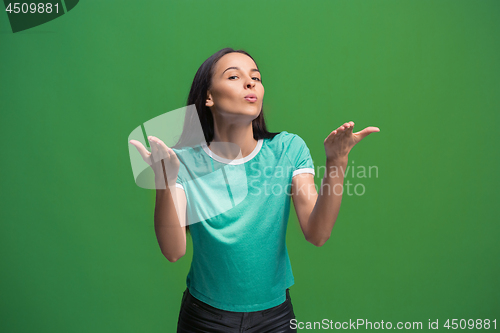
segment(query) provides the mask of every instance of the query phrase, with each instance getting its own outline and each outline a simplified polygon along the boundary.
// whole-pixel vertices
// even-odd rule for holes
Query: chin
[[[256,110],[256,109],[250,111],[249,113],[253,115],[253,119],[257,118],[261,112],[262,108],[261,107]]]
[[[260,105],[259,107],[253,106],[247,106],[247,107],[240,109],[240,111],[236,113],[243,115],[251,115],[255,117],[257,117],[260,113],[262,109],[262,108]]]
[[[258,117],[261,112],[262,108],[262,105],[256,106],[250,105],[248,105],[238,110],[228,111],[223,113],[227,115],[228,116],[245,116],[252,117],[252,119],[254,119]]]

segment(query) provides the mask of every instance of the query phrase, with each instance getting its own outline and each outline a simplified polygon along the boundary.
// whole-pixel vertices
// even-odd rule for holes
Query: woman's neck
[[[240,150],[241,152],[241,157],[245,157],[252,153],[257,144],[257,140],[254,139],[252,123],[235,122],[231,123],[218,119],[214,119],[214,136],[209,148],[217,155],[230,159],[238,158],[237,156]]]

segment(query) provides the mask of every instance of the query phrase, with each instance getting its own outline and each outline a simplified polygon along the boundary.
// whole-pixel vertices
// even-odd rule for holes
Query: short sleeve
[[[179,181],[179,176],[176,183],[176,187],[181,189],[184,190],[185,190],[183,184],[182,186],[182,181]]]
[[[288,157],[294,168],[293,172],[292,177],[298,174],[305,173],[309,173],[315,175],[313,161],[308,148],[305,142],[302,138],[295,134],[294,133],[292,138],[289,142],[289,146],[287,152]]]

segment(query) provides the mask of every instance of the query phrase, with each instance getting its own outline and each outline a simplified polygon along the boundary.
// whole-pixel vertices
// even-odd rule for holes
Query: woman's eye
[[[258,77],[253,77],[252,79],[257,81],[261,81],[262,80]],[[239,77],[235,75],[234,75],[227,78],[230,79],[234,79]]]

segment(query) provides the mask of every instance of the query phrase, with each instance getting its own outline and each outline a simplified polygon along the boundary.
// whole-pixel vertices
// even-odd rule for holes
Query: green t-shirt
[[[313,161],[304,140],[297,135],[283,131],[271,139],[260,139],[252,153],[241,159],[228,160],[216,155],[204,144],[188,148],[174,149],[181,163],[176,186],[184,189],[187,201],[186,217],[193,240],[193,258],[186,282],[190,292],[194,297],[212,306],[223,310],[240,312],[259,311],[279,305],[286,300],[286,289],[295,283],[285,241],[290,206],[290,192],[292,177],[300,173],[314,173]]]

